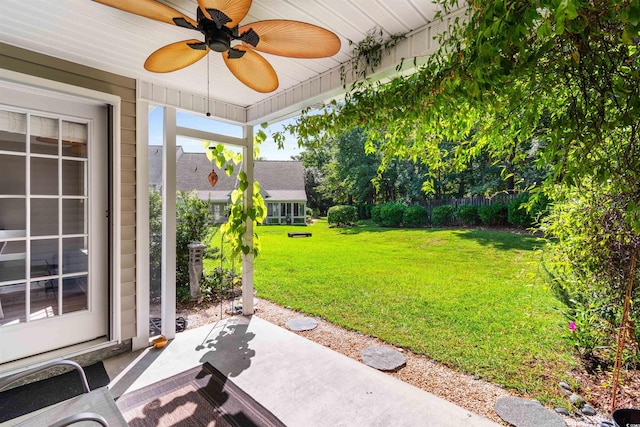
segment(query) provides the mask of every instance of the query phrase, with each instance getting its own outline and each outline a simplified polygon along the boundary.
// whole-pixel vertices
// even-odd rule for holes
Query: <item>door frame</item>
[[[110,211],[108,233],[111,243],[109,250],[110,262],[108,266],[108,284],[109,292],[107,312],[108,320],[107,340],[102,342],[90,342],[85,345],[76,345],[67,350],[61,349],[7,363],[0,370],[0,374],[10,374],[21,370],[28,366],[36,366],[53,358],[68,357],[111,346],[121,342],[121,230],[121,126],[120,122],[121,106],[121,98],[115,95],[12,71],[0,68],[0,81],[18,84],[23,86],[47,91],[63,98],[81,98],[98,102],[107,105],[111,113],[107,123],[108,137],[111,141],[109,152],[112,161],[108,176],[108,204]]]

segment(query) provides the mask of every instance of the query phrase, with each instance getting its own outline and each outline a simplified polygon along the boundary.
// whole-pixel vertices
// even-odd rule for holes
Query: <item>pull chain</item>
[[[206,116],[209,117],[211,116],[210,109],[210,68],[209,70],[210,64],[210,55],[207,55],[207,109]]]

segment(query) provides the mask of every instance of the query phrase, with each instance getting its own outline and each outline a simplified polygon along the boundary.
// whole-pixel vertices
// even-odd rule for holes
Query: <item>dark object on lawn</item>
[[[613,420],[616,427],[640,427],[640,409],[619,409],[614,411],[612,415]]]
[[[309,232],[288,232],[288,237],[292,238],[293,237],[311,237],[313,233]]]

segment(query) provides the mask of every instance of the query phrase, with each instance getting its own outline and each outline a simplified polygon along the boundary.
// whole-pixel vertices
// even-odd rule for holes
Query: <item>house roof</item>
[[[199,197],[204,200],[226,202],[237,185],[237,173],[240,167],[230,176],[209,161],[204,153],[185,153],[181,147],[177,147],[176,164],[176,188],[181,191],[197,191]],[[266,201],[307,201],[304,185],[304,169],[301,161],[265,161],[256,160],[254,164],[254,178],[261,184],[261,193]],[[149,146],[149,183],[159,185],[162,181],[162,146]],[[219,178],[215,186],[211,187],[207,177],[213,168]]]

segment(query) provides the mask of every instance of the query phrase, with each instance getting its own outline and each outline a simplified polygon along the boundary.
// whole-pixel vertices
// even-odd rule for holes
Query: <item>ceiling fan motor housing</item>
[[[218,52],[225,52],[229,50],[232,38],[232,30],[224,26],[219,28],[213,21],[208,20],[204,20],[199,23],[199,29],[205,37],[205,42],[211,50]]]

